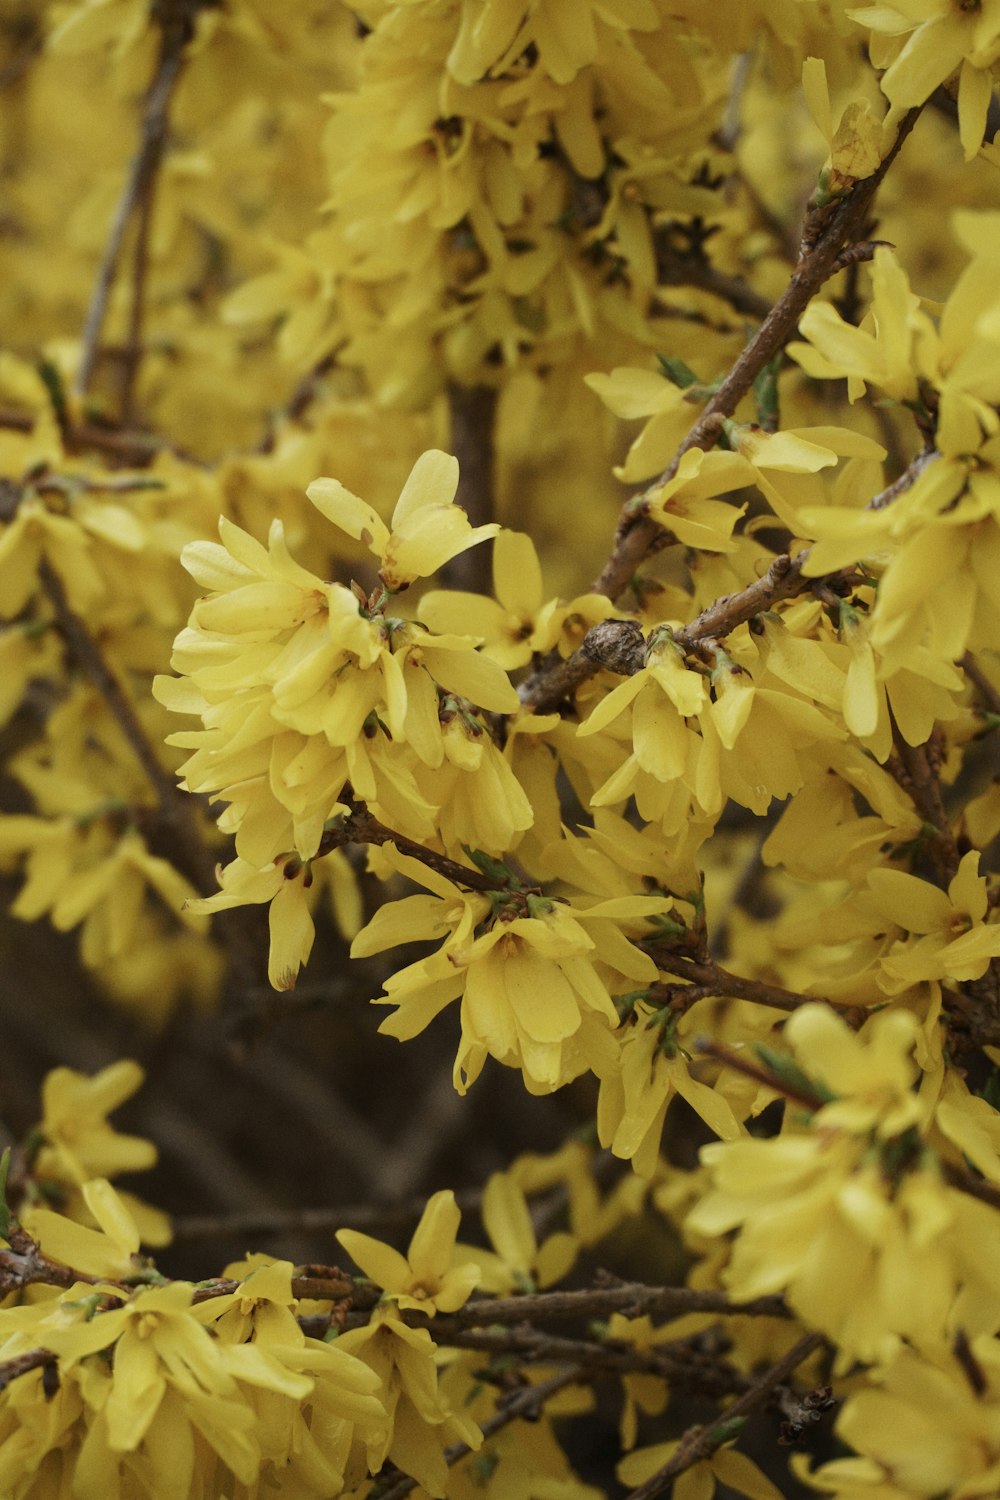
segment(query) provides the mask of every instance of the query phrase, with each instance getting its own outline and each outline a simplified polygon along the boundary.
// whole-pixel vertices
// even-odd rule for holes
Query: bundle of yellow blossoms
[[[780,1500],[785,1473],[838,1500],[986,1500],[1000,1486],[1000,765],[1000,220],[996,205],[1000,0],[316,0],[280,9],[257,0],[16,0],[0,22],[0,175],[12,194],[0,217],[0,724],[9,801],[0,814],[0,864],[21,929],[0,938],[18,997],[43,923],[71,934],[96,989],[148,1026],[223,1003],[242,1043],[294,1016],[287,996],[339,1005],[335,1045],[352,1056],[349,1018],[380,1006],[382,1039],[440,1041],[458,1095],[522,1087],[559,1123],[560,1148],[514,1159],[502,1113],[484,1150],[462,1139],[471,1213],[433,1176],[460,1151],[413,1139],[382,1172],[383,1113],[419,1137],[446,1113],[433,1084],[369,1087],[374,1123],[330,1133],[377,1203],[329,1209],[315,1264],[254,1253],[193,1279],[163,1215],[111,1179],[154,1166],[155,1146],[107,1120],[140,1086],[138,1064],[48,1070],[34,1127],[17,1090],[0,1160],[0,1496],[17,1500],[597,1499],[613,1469],[635,1499],[710,1500],[716,1489]],[[61,1058],[61,1025],[18,1000],[11,1076]],[[322,1118],[331,1060],[317,1048],[304,1118]],[[294,1120],[274,1157],[313,1170]]]

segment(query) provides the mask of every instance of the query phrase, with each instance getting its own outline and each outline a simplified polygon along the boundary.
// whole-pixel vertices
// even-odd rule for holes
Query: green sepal
[[[776,1083],[785,1085],[799,1093],[814,1096],[818,1105],[833,1102],[838,1096],[825,1086],[809,1077],[788,1055],[759,1043],[754,1048],[756,1055],[774,1075]]]
[[[687,389],[697,384],[697,377],[687,364],[680,357],[657,354],[657,359],[661,367],[661,373],[672,383],[680,389]]]

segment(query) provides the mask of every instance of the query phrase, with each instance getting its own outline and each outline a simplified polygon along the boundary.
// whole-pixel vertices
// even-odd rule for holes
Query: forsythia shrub
[[[4,1500],[400,1499],[596,1500],[616,1478],[634,1499],[825,1494],[839,1500],[985,1500],[1000,1493],[1000,346],[1000,0],[91,0],[8,0],[0,19],[0,617],[0,699],[7,794],[0,848],[14,918],[75,933],[95,990],[151,1028],[218,1005],[231,1012],[295,987],[320,931],[360,961],[348,1001],[383,1006],[386,1038],[447,1035],[459,1095],[490,1069],[514,1069],[537,1097],[573,1085],[592,1126],[480,1183],[478,1238],[445,1188],[414,1219],[407,1249],[348,1226],[336,1235],[345,1269],[253,1254],[193,1281],[164,1274],[150,1252],[170,1243],[169,1218],[111,1181],[154,1164],[155,1146],[108,1123],[144,1078],[138,1063],[48,1072],[37,1126],[4,1157],[0,1211],[0,1497]],[[587,1449],[581,1415],[618,1433],[612,1457]],[[627,1247],[647,1240],[640,1281]]]

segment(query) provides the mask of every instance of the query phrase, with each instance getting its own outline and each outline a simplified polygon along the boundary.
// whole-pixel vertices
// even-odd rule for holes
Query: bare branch
[[[13,1380],[38,1368],[57,1365],[57,1355],[44,1348],[37,1348],[0,1362],[0,1392],[4,1391]]]
[[[70,606],[62,579],[44,557],[39,564],[39,580],[54,612],[56,624],[69,650],[107,705],[148,779],[157,801],[159,819],[175,838],[177,864],[205,895],[215,888],[214,861],[202,838],[191,800],[161,763],[157,752],[142,726],[131,701],[121,683],[108,664],[86,625]]]
[[[184,67],[186,46],[192,34],[190,17],[163,26],[158,63],[144,102],[140,145],[130,165],[103,253],[83,330],[81,357],[73,385],[75,395],[82,396],[87,392],[97,361],[101,332],[127,229],[133,214],[140,204],[150,202],[166,141],[168,113],[172,97]]]
[[[823,1343],[821,1335],[810,1333],[797,1342],[788,1353],[764,1374],[713,1423],[706,1427],[692,1427],[685,1433],[671,1458],[664,1466],[628,1495],[627,1500],[651,1500],[662,1493],[672,1481],[696,1463],[711,1456],[714,1451],[733,1436],[733,1430],[738,1421],[762,1406],[776,1389],[783,1384],[789,1375]]]
[[[808,211],[800,258],[788,285],[683,440],[668,468],[640,496],[626,504],[614,552],[591,590],[614,599],[624,590],[642,559],[656,547],[663,530],[658,522],[641,513],[643,505],[675,474],[683,454],[693,448],[708,448],[716,441],[724,419],[730,417],[762,368],[786,346],[810,300],[837,268],[839,258],[866,222],[874,195],[920,113],[914,108],[903,119],[894,145],[873,176],[858,181],[841,201]]]
[[[455,883],[472,890],[488,892],[510,889],[509,885],[482,873],[478,869],[462,865],[390,829],[373,816],[363,803],[353,801],[346,790],[340,795],[353,809],[348,816],[339,819],[323,833],[316,857],[322,857],[334,849],[350,843],[383,845],[392,842],[401,853],[418,860]]]
[[[470,386],[453,383],[448,386],[450,425],[450,449],[459,461],[459,482],[456,503],[465,510],[473,527],[488,524],[496,519],[495,474],[495,432],[498,391],[492,387],[480,385]],[[439,577],[444,586],[490,594],[492,586],[492,542],[467,549],[453,558],[441,569]]]
[[[972,682],[989,713],[1000,716],[1000,691],[977,663],[973,655],[967,652],[959,664],[968,678]]]
[[[804,572],[810,549],[804,549],[793,556],[786,553],[776,556],[762,577],[733,594],[720,597],[687,624],[674,632],[674,640],[685,651],[705,640],[722,640],[741,624],[770,609],[781,600],[823,587],[840,596],[861,579],[851,567],[817,577],[807,577]],[[638,671],[643,665],[634,643],[635,621],[611,621],[592,627],[575,653],[569,659],[547,662],[522,685],[519,691],[523,704],[537,713],[547,712],[570,699],[576,687],[604,666],[617,671]],[[940,456],[934,448],[922,450],[898,478],[869,501],[866,510],[881,510],[908,490],[931,461]],[[630,656],[620,651],[622,666],[612,659],[607,637],[614,631],[629,632]]]

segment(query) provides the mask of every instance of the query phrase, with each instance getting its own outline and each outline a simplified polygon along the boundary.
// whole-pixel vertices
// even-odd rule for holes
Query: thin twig
[[[873,197],[920,113],[914,108],[903,119],[894,145],[873,176],[857,182],[851,192],[835,207],[809,211],[803,238],[805,247],[786,289],[749,344],[743,350],[680,445],[666,471],[638,497],[626,504],[614,552],[591,591],[617,599],[647,554],[654,549],[663,529],[657,521],[642,513],[643,508],[674,475],[684,454],[694,448],[708,448],[717,440],[723,420],[731,416],[761,370],[785,347],[813,296],[836,269],[841,254],[866,221]]]
[[[762,1297],[738,1304],[722,1292],[675,1286],[652,1286],[641,1283],[617,1283],[609,1286],[531,1294],[514,1297],[474,1297],[454,1313],[425,1323],[422,1316],[413,1320],[418,1324],[436,1330],[443,1342],[450,1332],[487,1325],[537,1323],[553,1320],[599,1318],[618,1311],[631,1317],[654,1313],[675,1316],[691,1313],[704,1313],[719,1316],[737,1315],[787,1317],[789,1312],[778,1297]],[[323,1292],[310,1292],[312,1296],[328,1296]]]
[[[817,580],[804,577],[803,568],[809,553],[805,549],[793,557],[786,553],[775,557],[762,577],[735,593],[720,597],[686,625],[672,633],[675,641],[684,651],[707,639],[722,639],[739,625],[772,608],[775,603],[809,590]],[[520,688],[522,703],[536,712],[545,712],[571,696],[572,691],[605,663],[607,651],[598,656],[588,645],[591,637],[613,625],[634,629],[635,621],[607,621],[593,627],[574,654],[550,669],[539,671]],[[853,575],[843,570],[829,578],[836,581]],[[634,671],[643,664],[636,654]]]
[[[966,1169],[954,1163],[941,1161],[942,1174],[951,1186],[983,1202],[996,1209],[1000,1209],[1000,1186],[975,1176]]]
[[[967,652],[959,664],[969,679],[975,686],[987,709],[992,714],[1000,716],[1000,691],[982,670],[971,653]]]
[[[205,1215],[185,1215],[172,1218],[173,1242],[201,1240],[225,1237],[252,1237],[260,1235],[320,1233],[343,1228],[359,1229],[368,1232],[406,1227],[418,1221],[426,1205],[426,1196],[421,1196],[390,1204],[356,1204],[347,1206],[229,1213]],[[481,1192],[477,1190],[456,1191],[456,1203],[462,1213],[476,1211],[481,1201]]]
[[[939,749],[934,736],[926,744],[915,746],[908,744],[893,719],[894,752],[886,760],[886,767],[909,797],[934,836],[928,841],[928,849],[942,883],[948,883],[958,870],[960,858],[955,837],[942,797],[940,781]]]
[[[735,1369],[692,1349],[688,1342],[680,1340],[651,1347],[638,1347],[622,1339],[590,1340],[569,1338],[538,1330],[526,1323],[512,1328],[464,1330],[451,1333],[446,1342],[451,1347],[480,1351],[494,1356],[516,1354],[527,1364],[549,1364],[572,1361],[591,1373],[646,1374],[682,1384],[685,1392],[717,1397],[743,1391],[751,1384],[750,1378]]]
[[[731,416],[759,373],[788,344],[809,301],[837,268],[839,257],[866,222],[874,195],[920,113],[916,108],[903,117],[895,143],[874,175],[858,182],[844,200],[808,213],[800,258],[785,289],[685,437],[664,473],[624,506],[613,553],[590,591],[615,599],[623,592],[643,561],[662,544],[668,534],[658,522],[645,513],[661,487],[674,476],[683,454],[693,448],[709,448],[717,439],[725,419]],[[595,670],[585,653],[578,652],[565,661],[552,654],[522,687],[522,701],[540,713],[560,704]],[[800,553],[795,560],[779,557],[771,566],[788,574],[789,592],[800,591],[794,571],[800,572],[806,554]],[[708,627],[703,634],[718,635],[720,630]]]
[[[714,1451],[731,1438],[734,1424],[760,1407],[797,1367],[823,1343],[822,1335],[810,1333],[797,1342],[786,1355],[754,1382],[750,1389],[727,1408],[717,1421],[706,1427],[692,1427],[685,1433],[670,1460],[647,1480],[628,1494],[627,1500],[651,1500],[662,1493],[672,1481],[696,1463],[711,1456]]]
[[[780,1077],[772,1071],[753,1063],[732,1049],[707,1038],[699,1041],[698,1050],[700,1055],[712,1057],[736,1072],[768,1088],[790,1100],[801,1105],[811,1113],[820,1109],[828,1100],[822,1094],[808,1091],[806,1087],[798,1087],[788,1079]]]
[[[928,465],[942,456],[932,445],[920,451],[894,482],[884,489],[867,503],[866,509],[872,511],[883,509],[908,490]]]
[[[47,1349],[39,1347],[0,1362],[0,1392],[4,1391],[13,1380],[35,1369],[58,1364],[57,1356]]]
[[[724,301],[737,312],[758,321],[763,321],[770,315],[773,305],[769,299],[760,294],[741,276],[725,272],[713,265],[707,258],[678,250],[660,235],[656,241],[657,263],[657,287],[690,287],[707,292]]]
[[[775,984],[736,975],[714,961],[703,962],[681,955],[657,956],[657,943],[647,943],[640,945],[656,959],[661,969],[677,973],[699,991],[699,995],[735,998],[791,1012],[808,1003],[824,1004],[842,1012],[863,1009],[854,1001],[837,1001],[825,996],[792,991]],[[677,991],[678,998],[683,998],[686,991],[682,988]]]
[[[101,332],[128,225],[137,206],[149,197],[161,161],[166,141],[168,113],[173,93],[183,70],[186,47],[192,33],[190,18],[184,17],[163,26],[158,63],[144,102],[140,145],[130,165],[103,253],[82,334],[81,360],[73,383],[74,394],[82,397],[88,389],[97,361]]]
[[[155,749],[141,725],[133,704],[82,619],[71,607],[61,577],[44,557],[38,567],[39,580],[54,612],[56,624],[69,650],[105,702],[145,773],[155,795],[160,819],[176,837],[178,864],[204,895],[215,888],[214,861],[204,843],[189,799],[162,765]]]
[[[126,425],[131,419],[136,382],[143,355],[142,339],[149,257],[149,245],[157,176],[152,173],[138,206],[138,216],[132,260],[131,304],[125,346],[122,353],[119,401],[119,413],[122,424]]]
[[[498,392],[495,388],[481,385],[467,386],[454,382],[447,387],[450,422],[450,450],[459,461],[459,482],[456,503],[464,509],[473,526],[488,524],[496,518],[495,482],[495,433]],[[490,594],[492,585],[492,543],[467,549],[446,563],[439,575],[443,586]]]
[[[341,801],[346,801],[353,808],[349,815],[338,820],[323,833],[316,857],[322,857],[334,849],[350,843],[382,845],[391,842],[403,854],[418,860],[456,884],[481,892],[495,892],[512,888],[508,884],[486,875],[477,869],[462,865],[392,830],[375,818],[364,803],[351,801],[347,791],[341,793]]]
[[[720,597],[686,625],[673,632],[674,641],[686,652],[704,640],[724,638],[741,624],[772,608],[777,603],[823,585],[839,595],[859,579],[851,567],[818,577],[807,577],[804,572],[810,549],[804,549],[792,556],[786,553],[778,554],[761,577],[733,594]],[[607,650],[595,651],[590,643],[613,626],[634,628],[634,621],[605,621],[593,627],[570,658],[545,665],[519,688],[522,704],[536,712],[543,713],[570,699],[575,688],[607,663]],[[880,510],[907,491],[931,461],[940,456],[935,449],[924,449],[895,481],[872,498],[865,509]],[[634,653],[634,671],[643,665],[639,655]]]

